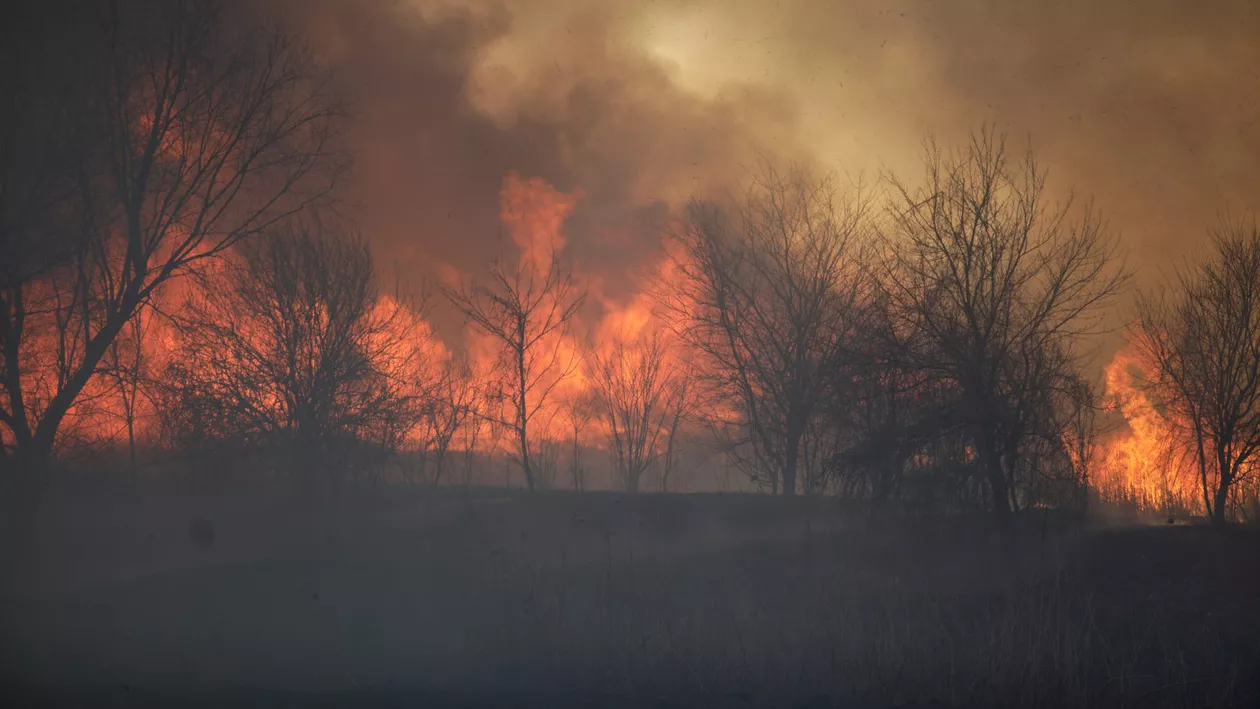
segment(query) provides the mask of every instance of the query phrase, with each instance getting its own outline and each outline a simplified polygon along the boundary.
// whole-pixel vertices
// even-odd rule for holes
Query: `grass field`
[[[1080,526],[1042,513],[1021,519],[1015,540],[999,544],[985,517],[922,518],[869,513],[830,501],[727,495],[522,494],[490,491],[359,491],[313,507],[277,494],[198,493],[153,487],[45,495],[35,535],[7,535],[0,632],[5,692],[27,705],[212,706],[622,706],[981,707],[1013,706],[1142,707],[1260,706],[1260,534],[1189,526]]]

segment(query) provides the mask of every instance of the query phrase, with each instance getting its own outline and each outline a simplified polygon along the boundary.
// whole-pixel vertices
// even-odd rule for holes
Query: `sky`
[[[498,218],[499,194],[507,174],[541,178],[578,201],[563,229],[568,254],[597,291],[593,309],[628,302],[656,272],[669,211],[690,197],[717,196],[738,188],[760,159],[795,161],[875,186],[891,171],[914,181],[926,137],[951,145],[986,123],[1008,132],[1015,142],[1031,141],[1057,196],[1093,201],[1123,244],[1139,287],[1150,287],[1169,274],[1176,260],[1198,253],[1206,231],[1222,214],[1242,215],[1260,205],[1260,3],[1151,0],[807,2],[803,0],[587,1],[275,0],[304,32],[354,109],[349,138],[357,163],[346,193],[348,209],[385,262],[416,279],[478,273],[490,255],[512,248]]]

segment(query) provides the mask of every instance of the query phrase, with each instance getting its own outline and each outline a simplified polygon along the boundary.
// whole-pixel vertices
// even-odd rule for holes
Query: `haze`
[[[1239,1],[807,0],[55,0],[8,7],[0,27],[0,704],[20,706],[1247,707],[1260,706],[1260,2]]]

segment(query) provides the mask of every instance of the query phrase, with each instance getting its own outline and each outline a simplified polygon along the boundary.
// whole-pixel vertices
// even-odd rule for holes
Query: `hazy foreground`
[[[138,490],[112,486],[46,496],[34,554],[16,550],[7,532],[0,648],[6,691],[46,703],[291,705],[538,704],[579,700],[622,706],[694,705],[761,706],[1247,706],[1260,697],[1260,536],[1182,526],[1075,529],[1048,515],[1024,520],[1014,550],[992,542],[985,519],[913,519],[843,510],[831,501],[712,495],[630,497],[608,494],[389,491],[355,492],[315,511],[279,494],[165,489],[150,485]]]

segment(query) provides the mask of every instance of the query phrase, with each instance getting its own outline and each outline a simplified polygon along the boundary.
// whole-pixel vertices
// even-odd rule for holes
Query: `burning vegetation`
[[[1157,410],[1142,385],[1147,371],[1131,346],[1117,353],[1104,370],[1105,407],[1122,418],[1122,428],[1111,436],[1102,447],[1094,486],[1101,499],[1131,504],[1140,509],[1172,515],[1202,514],[1201,499],[1195,475],[1178,443],[1180,433],[1184,428],[1169,419],[1171,412]]]
[[[775,3],[771,18],[753,2],[539,3],[315,0],[86,0],[68,14],[60,2],[33,4],[0,41],[0,570],[0,689],[135,705],[133,687],[255,692],[272,684],[360,692],[501,691],[515,700],[547,684],[650,701],[668,693],[726,706],[724,690],[779,706],[1255,706],[1260,659],[1256,544],[1246,525],[1260,521],[1260,228],[1253,217],[1224,219],[1161,281],[1138,270],[1102,211],[1124,216],[1126,229],[1159,219],[1160,184],[1134,209],[1092,148],[1098,135],[1161,155],[1178,141],[1109,123],[1181,96],[1178,123],[1201,109],[1234,132],[1233,113],[1194,98],[1208,55],[1260,59],[1234,27],[1176,72],[1149,50],[1106,70],[1085,55],[1116,40],[1046,8],[913,4],[920,18],[850,4],[818,42],[835,3]],[[885,79],[922,63],[906,87],[954,113],[986,96],[975,75],[1019,92],[1036,76],[1038,100],[1094,107],[1036,152],[1021,123],[985,114],[965,128],[924,115],[871,118],[855,70]],[[756,60],[782,81],[735,81],[707,44],[728,22],[790,31],[805,51]],[[1087,39],[1078,62],[1002,36],[1003,63],[970,55],[1002,22]],[[915,158],[874,123],[940,127]],[[1187,140],[1194,158],[1165,160],[1174,169],[1238,147],[1214,135]],[[839,86],[852,117],[824,127],[823,78]],[[850,174],[848,135],[882,167],[875,181]],[[1096,173],[1104,204],[1077,197],[1068,183]],[[1228,104],[1246,106],[1250,87],[1231,83]],[[1086,90],[1057,84],[1075,71]]]
[[[768,155],[725,192],[707,186],[661,202],[648,230],[608,220],[605,184],[558,186],[511,169],[499,174],[498,205],[480,204],[504,237],[476,268],[441,262],[439,287],[383,269],[371,235],[359,236],[340,187],[354,153],[353,125],[326,65],[277,22],[181,1],[148,13],[120,12],[76,29],[75,41],[108,62],[46,62],[43,70],[12,77],[4,167],[0,447],[6,467],[35,472],[124,449],[128,467],[193,451],[247,456],[265,473],[301,479],[355,475],[409,482],[522,483],[530,489],[593,484],[624,489],[699,489],[733,483],[782,494],[824,494],[945,509],[987,508],[1001,519],[1033,506],[1081,509],[1093,498],[1166,514],[1205,515],[1219,521],[1249,515],[1255,501],[1254,453],[1260,445],[1254,274],[1239,267],[1260,258],[1253,224],[1228,224],[1202,266],[1190,263],[1166,299],[1144,298],[1127,346],[1096,376],[1085,352],[1129,281],[1114,238],[1093,207],[1053,198],[1037,157],[986,127],[955,148],[928,143],[919,178],[889,173],[874,191],[803,163]],[[654,240],[652,256],[617,276],[573,245],[575,230]]]

